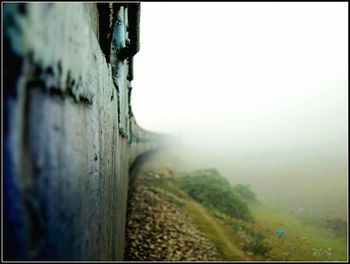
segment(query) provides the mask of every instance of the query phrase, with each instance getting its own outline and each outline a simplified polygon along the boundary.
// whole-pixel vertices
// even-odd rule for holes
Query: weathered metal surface
[[[126,205],[129,167],[140,154],[157,147],[158,134],[153,134],[137,126],[130,107],[130,77],[132,56],[121,59],[117,56],[121,48],[128,47],[128,8],[136,4],[53,3],[6,3],[4,7],[4,229],[4,260],[119,260],[123,258]]]

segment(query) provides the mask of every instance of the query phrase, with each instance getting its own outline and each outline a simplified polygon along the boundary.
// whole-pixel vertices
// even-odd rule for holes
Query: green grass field
[[[249,206],[256,220],[256,225],[266,237],[272,247],[271,254],[272,258],[276,259],[295,260],[346,260],[347,256],[347,244],[345,239],[336,236],[332,233],[318,226],[304,223],[295,216],[278,208],[274,208],[264,204],[255,204]],[[282,237],[278,236],[275,231],[282,228],[286,231],[286,235]]]

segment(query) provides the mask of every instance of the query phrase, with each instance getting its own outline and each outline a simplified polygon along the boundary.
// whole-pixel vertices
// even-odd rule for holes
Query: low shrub
[[[238,185],[233,186],[233,190],[237,193],[244,199],[248,200],[249,201],[256,201],[256,194],[251,190],[250,185],[236,184]]]
[[[264,236],[253,228],[248,225],[242,225],[241,227],[244,232],[247,236],[245,245],[243,247],[244,250],[252,252],[255,255],[260,255],[266,257],[268,257],[268,255],[272,247],[267,243]]]
[[[235,193],[227,179],[221,176],[217,170],[213,169],[206,170],[202,170],[193,172],[183,177],[178,178],[178,182],[182,190],[184,190],[190,197],[199,202],[209,209],[216,209],[229,216],[234,217],[248,221],[253,221],[253,218],[249,212],[247,204]]]

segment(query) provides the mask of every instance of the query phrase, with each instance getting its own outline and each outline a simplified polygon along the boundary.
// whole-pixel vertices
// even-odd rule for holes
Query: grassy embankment
[[[304,223],[295,216],[276,208],[260,203],[249,189],[242,186],[231,187],[228,181],[215,170],[203,170],[190,173],[179,173],[170,177],[165,173],[154,173],[158,176],[149,183],[165,191],[164,198],[183,208],[191,217],[203,234],[215,244],[221,252],[224,260],[346,260],[346,241],[339,237],[318,226]],[[283,237],[276,234],[277,229],[284,229],[286,233]]]

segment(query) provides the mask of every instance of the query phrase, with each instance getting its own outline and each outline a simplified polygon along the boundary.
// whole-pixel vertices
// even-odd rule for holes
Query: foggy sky
[[[138,123],[146,129],[179,135],[184,142],[195,146],[199,149],[235,152],[239,153],[310,152],[333,152],[337,155],[346,151],[347,140],[348,32],[348,21],[347,3],[142,3],[141,20],[141,48],[135,59],[135,74],[132,99],[133,110]]]

